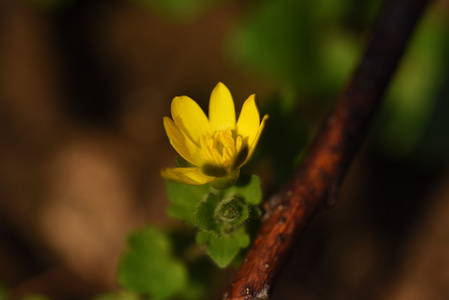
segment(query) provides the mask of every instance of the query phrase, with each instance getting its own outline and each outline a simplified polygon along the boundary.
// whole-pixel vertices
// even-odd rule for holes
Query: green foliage
[[[304,0],[266,0],[252,2],[246,13],[229,36],[227,50],[239,66],[245,66],[257,77],[263,76],[281,87],[281,91],[290,90],[295,95],[295,101],[308,105],[305,109],[308,114],[312,104],[320,104],[328,100],[334,100],[350,75],[369,37],[366,30],[372,27],[375,21],[375,17],[383,1],[353,0],[334,1],[330,0],[318,0],[313,2]],[[449,111],[447,85],[449,40],[447,34],[447,16],[439,9],[435,8],[428,11],[418,27],[394,78],[381,111],[376,133],[376,145],[390,158],[403,159],[430,166],[438,166],[449,159],[449,139],[447,117]],[[300,145],[291,147],[285,145],[279,136],[290,137],[285,131],[297,125],[292,118],[279,118],[274,121],[275,115],[271,110],[266,108],[270,116],[270,124],[265,131],[265,140],[270,142],[261,147],[263,151],[271,151],[272,165],[276,170],[275,179],[282,183],[292,164],[292,153],[278,154],[282,151],[289,152],[294,150],[296,157],[301,149]]]
[[[205,198],[209,191],[209,186],[207,185],[196,186],[178,183],[171,181],[166,180],[166,188],[171,204],[168,209],[168,213],[171,217],[186,221],[193,225],[193,221],[196,209],[199,203]]]
[[[239,180],[236,184],[225,191],[224,190],[224,194],[228,197],[237,196],[242,198],[245,203],[249,205],[256,206],[260,204],[262,200],[262,189],[260,180],[258,176],[254,175],[250,175],[248,176],[241,176]]]
[[[410,159],[416,163],[420,161],[434,165],[439,165],[442,160],[447,160],[449,151],[448,117],[449,111],[447,89],[449,39],[447,35],[447,17],[439,11],[433,11],[427,14],[425,19],[421,22],[394,78],[385,103],[382,108],[377,129],[377,141],[384,153],[397,159]]]
[[[171,249],[172,245],[168,236],[160,230],[153,227],[146,227],[131,234],[128,240],[128,248],[124,253],[120,261],[118,273],[118,279],[119,283],[128,289],[137,293],[150,295],[153,299],[166,299],[178,293],[184,289],[187,283],[188,277],[187,270],[183,263],[174,258]]]
[[[201,229],[205,231],[216,232],[217,234],[221,231],[219,225],[213,217],[210,217],[215,215],[215,210],[221,200],[218,194],[213,193],[209,193],[206,197],[206,199],[199,204],[195,214],[195,218],[194,221],[196,225]]]
[[[172,202],[169,208],[170,215],[194,225],[200,230],[197,236],[197,242],[206,245],[207,251],[210,257],[216,262],[219,267],[226,267],[239,252],[243,248],[248,247],[250,238],[248,234],[245,230],[245,226],[250,220],[251,212],[255,212],[257,217],[259,211],[257,207],[260,203],[262,199],[262,194],[260,181],[258,177],[254,175],[249,176],[241,175],[235,185],[225,190],[217,190],[210,185],[196,186],[187,185],[168,181],[166,185],[169,197]]]
[[[248,235],[244,230],[245,229],[241,227],[231,234],[227,235],[217,236],[209,232],[203,231],[199,232],[197,236],[197,242],[200,244],[205,244],[207,247],[207,251],[209,255],[219,267],[223,268],[229,265],[229,264],[235,257],[241,249],[246,247],[250,244],[250,239]]]
[[[358,41],[358,34],[347,31],[342,25],[342,20],[348,16],[355,2],[349,0],[336,2],[329,0],[318,0],[313,2],[302,0],[266,0],[258,3],[233,32],[229,40],[229,50],[236,61],[268,76],[288,86],[294,86],[309,93],[333,94],[341,85],[355,64],[360,48]],[[364,9],[371,8],[373,3],[378,1],[371,1]]]

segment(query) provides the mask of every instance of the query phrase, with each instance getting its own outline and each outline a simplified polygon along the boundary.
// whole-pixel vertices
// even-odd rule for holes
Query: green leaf
[[[146,294],[150,294],[156,299],[166,299],[172,296],[181,290],[185,286],[186,280],[186,270],[182,264],[166,258],[160,257],[159,258],[155,257],[150,258],[143,253],[130,253],[124,257],[122,263],[121,276],[119,279],[121,284],[138,293]]]
[[[134,251],[143,252],[156,256],[164,256],[172,251],[171,246],[171,241],[167,237],[165,233],[158,229],[154,227],[144,227],[146,228],[139,229],[130,234],[128,238],[128,244],[130,248]]]
[[[186,300],[191,300],[204,299],[204,296],[207,289],[207,287],[203,281],[193,280],[191,280],[185,290],[180,294],[180,298]]]
[[[181,262],[174,258],[171,252],[172,245],[167,235],[161,231],[153,227],[147,227],[133,233],[128,240],[128,248],[122,256],[119,264],[118,277],[119,283],[128,289],[137,293],[145,294],[149,294],[155,299],[166,299],[174,295],[184,289],[187,283],[188,277],[186,268]]]
[[[220,194],[216,193],[209,193],[204,201],[199,204],[194,219],[195,225],[202,229],[206,231],[215,232],[216,234],[220,234],[220,226],[214,217],[216,209],[221,200]]]
[[[198,205],[206,196],[209,192],[209,184],[197,186],[184,184],[166,180],[166,188],[171,204],[168,209],[168,213],[171,217],[186,221],[193,223],[195,212]]]
[[[247,204],[252,205],[258,205],[262,200],[262,191],[260,179],[257,175],[241,175],[239,179],[235,185],[224,191],[226,196],[231,197],[235,195],[242,198]]]
[[[207,232],[202,231],[198,233],[197,238],[197,243],[202,244],[206,244],[208,254],[219,267],[224,268],[233,260],[242,248],[244,248],[248,246],[250,242],[250,238],[243,228],[239,228],[239,229],[232,233],[232,234],[219,237]]]
[[[203,245],[207,243],[213,236],[214,235],[210,233],[205,231],[199,231],[196,237],[196,241],[199,245]]]

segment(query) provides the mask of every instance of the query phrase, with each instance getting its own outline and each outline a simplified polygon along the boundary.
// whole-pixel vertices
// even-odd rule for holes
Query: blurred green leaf
[[[144,252],[149,255],[160,256],[164,256],[172,251],[171,246],[171,242],[164,232],[160,230],[155,227],[144,227],[146,228],[139,229],[131,233],[128,238],[128,242],[129,248],[135,251]]]
[[[247,247],[250,243],[250,239],[248,235],[242,227],[231,234],[220,237],[216,236],[213,234],[203,231],[199,232],[197,236],[197,243],[206,245],[208,254],[219,267],[223,268],[229,265],[233,259],[239,253],[240,249]]]
[[[183,264],[172,256],[171,249],[171,243],[167,235],[160,230],[153,227],[148,227],[134,232],[130,237],[128,241],[128,248],[122,256],[119,264],[118,277],[119,283],[128,289],[138,293],[151,295],[155,299],[166,299],[176,294],[185,288],[188,280],[187,270]]]
[[[319,64],[317,67],[322,71],[317,80],[324,82],[326,84],[320,84],[320,89],[325,90],[329,95],[334,94],[340,90],[344,85],[356,64],[359,59],[360,46],[358,41],[353,34],[333,28],[329,28],[320,35],[316,51],[319,56]]]
[[[307,12],[307,2],[302,1],[284,0],[278,0],[276,1],[264,1],[254,8],[251,13],[242,20],[242,24],[232,35],[230,41],[231,50],[234,56],[240,63],[257,65],[257,69],[273,74],[275,78],[292,79],[296,82],[301,78],[306,69],[312,75],[313,56],[309,41],[310,37],[304,25],[309,18],[305,12]],[[303,59],[295,59],[300,56]]]
[[[168,209],[168,214],[172,217],[189,222],[192,225],[196,209],[198,205],[206,196],[209,192],[209,188],[210,188],[208,184],[204,185],[196,186],[184,184],[166,180],[166,189],[171,203]]]
[[[359,32],[350,31],[344,24],[349,15],[358,1],[347,0],[343,1],[319,0],[313,2],[302,0],[268,0],[254,3],[254,7],[230,35],[228,46],[231,54],[238,63],[254,69],[258,72],[267,75],[285,86],[294,87],[311,94],[327,96],[336,92],[347,77],[354,66],[360,50]],[[381,1],[370,1],[370,5],[359,5],[359,10],[373,9],[372,3]]]
[[[409,157],[413,159],[420,157],[425,160],[433,160],[437,152],[427,151],[427,146],[439,144],[435,149],[440,148],[442,142],[447,135],[449,122],[441,122],[430,130],[425,130],[439,118],[432,117],[443,114],[446,121],[449,110],[447,106],[438,104],[439,99],[447,87],[444,81],[447,76],[449,59],[447,54],[449,50],[449,40],[444,23],[439,22],[438,12],[428,13],[426,18],[421,22],[396,75],[381,111],[378,125],[377,140],[385,153],[392,157],[403,159]],[[441,158],[448,155],[437,155]],[[441,103],[448,101],[446,97]],[[421,142],[426,142],[420,147]]]
[[[191,300],[204,299],[204,295],[206,291],[206,286],[205,282],[201,281],[202,282],[195,280],[191,280],[186,287],[181,293],[179,297],[186,300]],[[205,271],[204,269],[203,272]]]

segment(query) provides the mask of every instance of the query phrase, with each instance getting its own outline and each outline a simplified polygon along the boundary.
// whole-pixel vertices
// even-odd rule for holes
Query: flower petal
[[[188,137],[181,132],[181,131],[171,119],[167,117],[163,117],[163,121],[166,132],[170,142],[174,149],[185,159],[191,163],[198,166],[203,164],[203,160],[200,154],[199,149]]]
[[[209,108],[209,119],[211,128],[214,133],[217,130],[225,130],[228,126],[232,131],[235,127],[236,120],[234,102],[231,94],[227,87],[223,83],[219,82],[215,87],[212,92],[210,97]]]
[[[244,103],[236,126],[237,135],[240,135],[248,147],[253,144],[255,138],[259,130],[260,120],[260,115],[256,103],[256,99],[255,95],[251,95]]]
[[[186,96],[180,96],[174,98],[171,105],[171,111],[174,122],[180,130],[192,140],[195,144],[200,145],[200,137],[206,133],[206,132],[210,132],[210,126],[207,117],[204,112],[201,108],[195,101],[190,98]]]
[[[258,130],[256,137],[255,137],[253,142],[249,145],[249,149],[247,158],[246,159],[239,167],[240,167],[247,163],[247,162],[252,156],[256,147],[260,137],[263,131],[265,124],[266,120],[270,117],[267,115],[266,114],[263,118]]]
[[[202,185],[212,181],[216,178],[215,177],[211,177],[203,174],[200,168],[167,168],[161,170],[161,176],[167,179],[178,182],[193,185]]]

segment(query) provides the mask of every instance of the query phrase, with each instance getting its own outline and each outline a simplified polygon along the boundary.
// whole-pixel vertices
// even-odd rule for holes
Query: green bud
[[[215,216],[218,221],[232,225],[240,225],[249,218],[249,210],[248,205],[246,205],[242,199],[237,197],[233,197],[229,200],[224,200],[219,203],[215,211]]]

